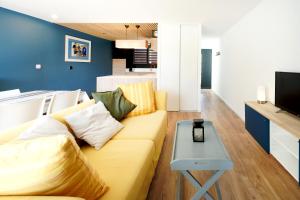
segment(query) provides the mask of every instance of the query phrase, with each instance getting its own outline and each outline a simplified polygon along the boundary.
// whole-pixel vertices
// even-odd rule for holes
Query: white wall
[[[213,76],[219,77],[219,81],[218,85],[214,87],[215,92],[244,120],[244,101],[256,99],[256,90],[258,85],[264,85],[268,87],[269,100],[274,101],[275,79],[275,71],[283,71],[300,72],[300,0],[263,0],[259,5],[244,17],[221,37],[221,66],[213,72]]]

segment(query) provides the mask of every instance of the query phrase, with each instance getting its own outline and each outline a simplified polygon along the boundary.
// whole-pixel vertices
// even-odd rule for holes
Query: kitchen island
[[[157,82],[156,73],[129,73],[125,75],[113,75],[97,77],[97,92],[102,92],[115,90],[119,84],[136,83],[138,82],[153,81],[153,85],[155,90],[157,89]]]

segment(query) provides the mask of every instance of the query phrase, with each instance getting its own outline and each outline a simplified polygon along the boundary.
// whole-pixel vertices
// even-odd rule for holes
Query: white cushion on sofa
[[[64,135],[69,136],[74,139],[74,136],[69,132],[67,127],[62,123],[55,119],[50,116],[44,116],[35,121],[35,122],[32,127],[23,132],[19,135],[19,139],[29,139],[39,137],[55,135]]]
[[[123,128],[124,126],[112,117],[105,107],[102,102],[98,102],[98,103],[78,112],[77,112],[65,117],[65,119],[68,123],[74,132],[77,137],[85,141],[89,144],[94,147],[98,150],[113,136]]]

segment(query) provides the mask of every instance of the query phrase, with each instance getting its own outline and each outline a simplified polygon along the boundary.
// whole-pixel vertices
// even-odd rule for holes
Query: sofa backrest
[[[167,108],[167,93],[163,91],[155,91],[155,98],[156,110],[166,110]]]
[[[2,144],[10,141],[15,139],[23,132],[30,127],[31,127],[35,120],[33,120],[17,126],[13,128],[0,132],[0,144]],[[55,113],[51,114],[52,117],[61,122],[65,124],[68,128],[71,133],[72,131],[64,119],[64,117],[73,113],[81,110],[91,105],[95,104],[95,100],[91,100],[63,110]],[[159,110],[166,110],[167,95],[165,92],[159,91],[155,91],[155,97],[156,109]]]

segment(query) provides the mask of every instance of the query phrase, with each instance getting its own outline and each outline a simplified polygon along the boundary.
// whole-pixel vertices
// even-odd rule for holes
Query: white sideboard
[[[298,181],[299,175],[299,139],[293,135],[289,132],[279,126],[275,123],[271,121],[270,122],[270,152],[293,177]]]
[[[299,174],[300,168],[299,152],[300,140],[300,119],[293,115],[283,111],[279,112],[279,108],[270,103],[263,104],[259,104],[256,102],[246,102],[245,111],[245,124],[248,131],[254,138],[263,148],[266,152],[271,154],[298,182],[300,185],[300,178]]]
[[[102,92],[115,90],[119,84],[137,83],[138,82],[152,81],[155,89],[157,88],[157,82],[156,75],[154,74],[146,74],[142,75],[117,75],[107,76],[97,77],[97,92]]]

